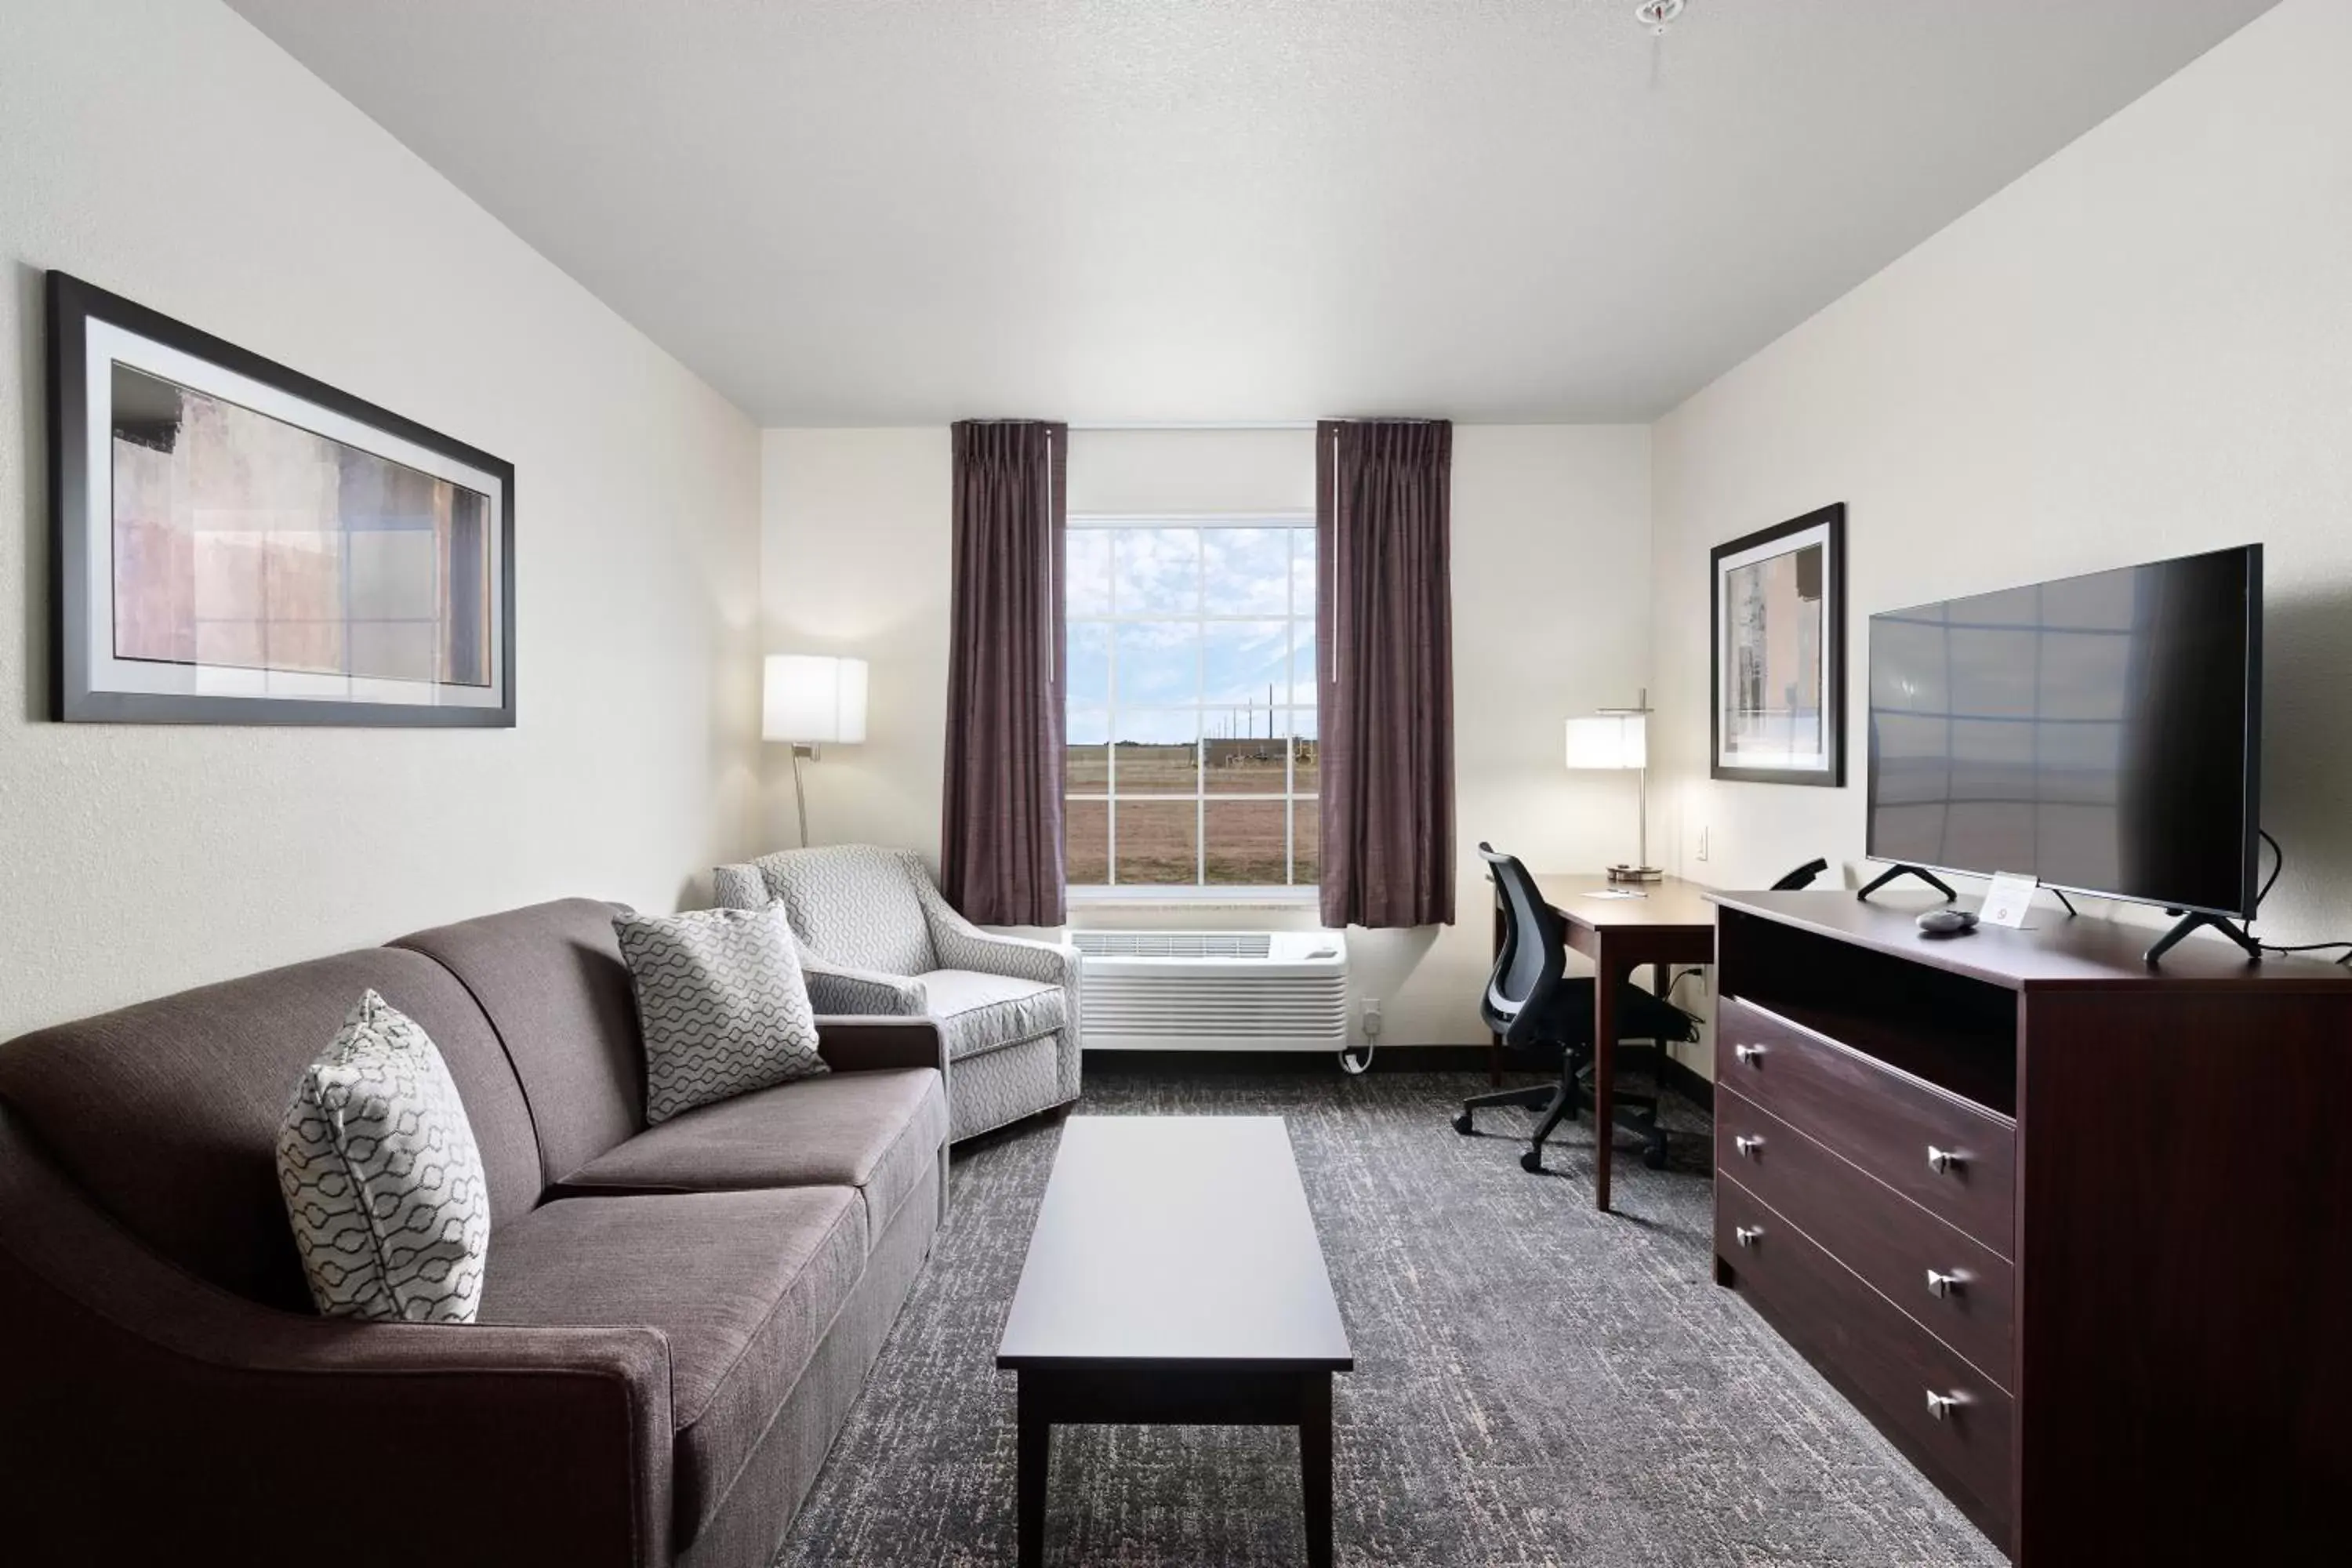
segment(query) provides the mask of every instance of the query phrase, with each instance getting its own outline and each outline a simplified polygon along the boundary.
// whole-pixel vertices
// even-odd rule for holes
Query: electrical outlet
[[[1698,830],[1696,855],[1696,859],[1702,862],[1708,861],[1710,853],[1710,830],[1706,826],[1701,826]]]
[[[1379,998],[1368,997],[1362,1002],[1361,1014],[1364,1032],[1369,1037],[1376,1037],[1381,1032],[1382,1025],[1381,1003]]]

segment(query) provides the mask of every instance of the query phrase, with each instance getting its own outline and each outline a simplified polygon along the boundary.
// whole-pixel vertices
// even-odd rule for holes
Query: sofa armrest
[[[373,1495],[410,1499],[448,1561],[572,1568],[661,1568],[671,1562],[672,1408],[667,1344],[656,1329],[364,1324],[275,1310],[219,1290],[170,1265],[101,1214],[19,1132],[0,1117],[0,1384],[9,1391],[0,1434],[0,1535],[25,1562],[128,1562],[154,1555],[156,1521],[169,1521],[171,1537],[260,1565],[313,1563],[319,1537],[303,1512]],[[337,1562],[388,1567],[414,1563],[417,1535],[394,1520],[335,1535]]]
[[[816,1019],[820,1053],[831,1069],[837,1072],[929,1067],[945,1073],[948,1065],[946,1039],[939,1020],[929,1016],[821,1016]]]
[[[820,1015],[863,1016],[897,1016],[923,1015],[928,1009],[928,991],[920,980],[832,963],[802,949],[802,967],[814,1010]]]

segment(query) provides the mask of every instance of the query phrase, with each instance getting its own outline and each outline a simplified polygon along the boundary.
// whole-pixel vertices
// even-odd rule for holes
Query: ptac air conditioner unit
[[[1084,958],[1082,1003],[1084,1046],[1088,1049],[1339,1051],[1347,1046],[1348,996],[1346,938],[1336,932],[1078,931],[1070,937]]]

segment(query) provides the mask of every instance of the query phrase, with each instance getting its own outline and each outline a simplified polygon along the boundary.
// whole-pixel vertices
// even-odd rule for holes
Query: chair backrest
[[[1771,885],[1771,890],[1797,890],[1808,888],[1820,874],[1828,868],[1828,863],[1824,858],[1817,858],[1785,874]]]
[[[1553,913],[1521,862],[1481,841],[1479,854],[1487,862],[1500,894],[1506,921],[1503,942],[1481,1005],[1482,1019],[1509,1045],[1530,1044],[1530,1028],[1548,1010],[1552,993],[1557,990],[1565,970],[1565,942]]]
[[[918,880],[929,876],[917,854],[869,845],[847,845],[778,852],[753,861],[773,898],[782,903],[796,940],[820,958],[839,965],[900,975],[919,974],[939,967]]]

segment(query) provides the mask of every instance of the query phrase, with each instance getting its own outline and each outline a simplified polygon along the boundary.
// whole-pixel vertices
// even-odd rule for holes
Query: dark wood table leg
[[[1595,942],[1594,1135],[1594,1186],[1597,1209],[1605,1212],[1611,1208],[1611,1159],[1613,1141],[1614,1079],[1620,988],[1630,973],[1630,967],[1618,963],[1605,933]]]
[[[1313,1568],[1330,1568],[1332,1558],[1333,1495],[1332,1383],[1328,1371],[1303,1374],[1300,1381],[1300,1446],[1308,1564]]]
[[[1020,1568],[1043,1568],[1046,1492],[1051,1426],[1025,1373],[1017,1375],[1017,1507],[1016,1528],[1017,1559]]]

